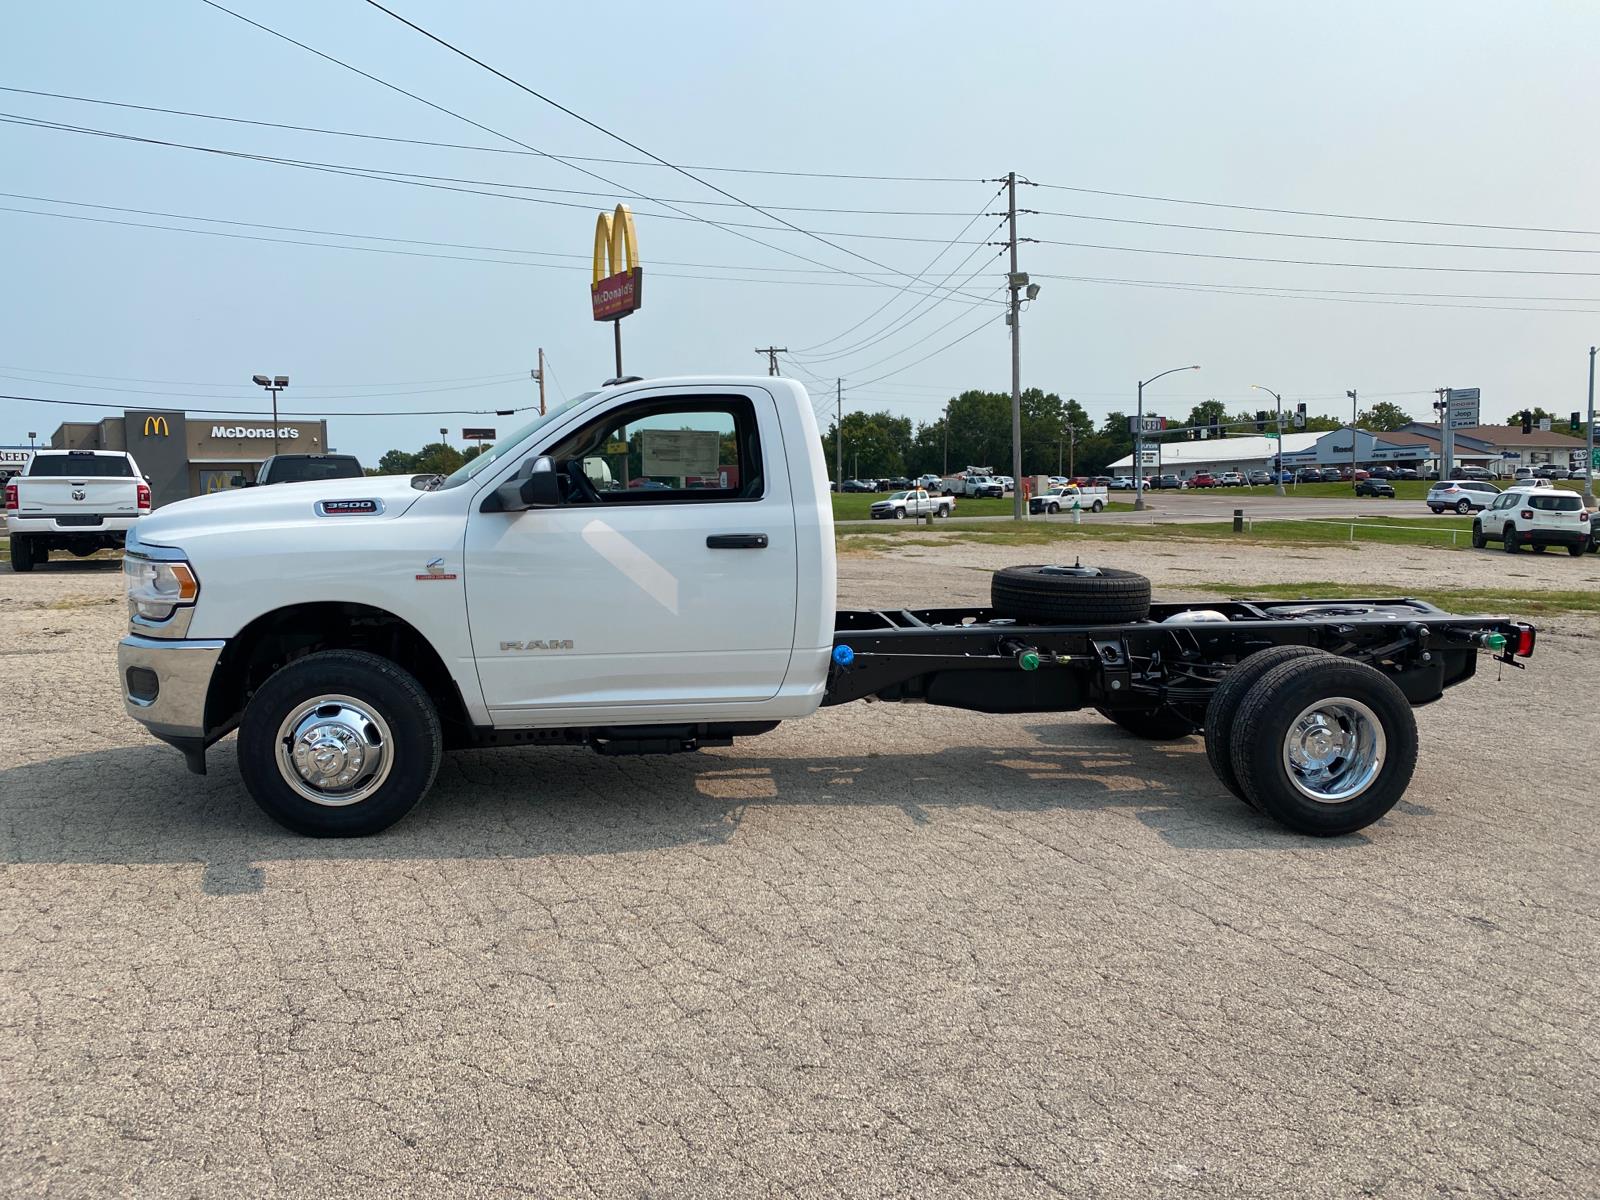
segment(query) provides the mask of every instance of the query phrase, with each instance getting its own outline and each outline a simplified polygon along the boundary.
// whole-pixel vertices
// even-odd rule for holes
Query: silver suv
[[[1472,540],[1474,547],[1483,548],[1489,540],[1501,541],[1506,552],[1514,552],[1523,544],[1542,552],[1548,544],[1565,546],[1573,557],[1584,555],[1593,542],[1593,522],[1578,493],[1552,488],[1515,487],[1495,498],[1474,522]]]
[[[1471,480],[1456,479],[1437,482],[1431,486],[1426,498],[1427,505],[1435,514],[1453,510],[1464,515],[1476,509],[1485,509],[1500,493],[1500,489],[1492,484]]]

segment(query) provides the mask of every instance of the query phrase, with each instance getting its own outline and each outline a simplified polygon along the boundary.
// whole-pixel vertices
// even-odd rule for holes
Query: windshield
[[[498,441],[489,449],[471,459],[439,484],[440,490],[456,487],[474,478],[500,458],[514,450],[538,429],[563,414],[574,406],[598,393],[592,390],[573,397],[565,403],[536,418]]]
[[[362,474],[358,461],[352,457],[334,457],[280,458],[273,459],[267,473],[272,483],[299,482],[341,478],[359,478]]]
[[[905,491],[901,491],[893,494],[889,499],[892,500],[904,500],[909,497],[910,493]]]

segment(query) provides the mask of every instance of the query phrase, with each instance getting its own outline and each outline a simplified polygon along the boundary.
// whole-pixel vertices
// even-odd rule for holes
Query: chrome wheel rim
[[[1291,722],[1283,740],[1282,758],[1290,782],[1302,795],[1319,804],[1340,804],[1353,800],[1370,788],[1380,774],[1386,755],[1386,738],[1381,722],[1370,707],[1350,697],[1333,697],[1310,704]]]
[[[283,780],[302,797],[320,806],[341,807],[358,803],[372,796],[385,783],[393,764],[390,730],[382,715],[370,703],[344,695],[321,695],[295,706],[280,725],[277,738],[277,764]]]

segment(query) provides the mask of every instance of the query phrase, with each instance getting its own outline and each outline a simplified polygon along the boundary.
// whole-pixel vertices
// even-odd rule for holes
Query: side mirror
[[[499,486],[494,493],[499,511],[513,512],[536,508],[559,507],[563,502],[554,461],[546,455],[525,461],[513,479]]]
[[[230,482],[230,486],[234,488],[241,488],[247,486],[247,482],[245,478],[242,474],[236,474],[231,477]]]

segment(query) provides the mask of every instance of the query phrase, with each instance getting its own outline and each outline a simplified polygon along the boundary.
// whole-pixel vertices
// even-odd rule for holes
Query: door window
[[[763,494],[761,449],[753,405],[744,397],[710,397],[693,399],[650,400],[612,410],[550,448],[549,453],[570,484],[569,503],[612,504],[756,500]]]

